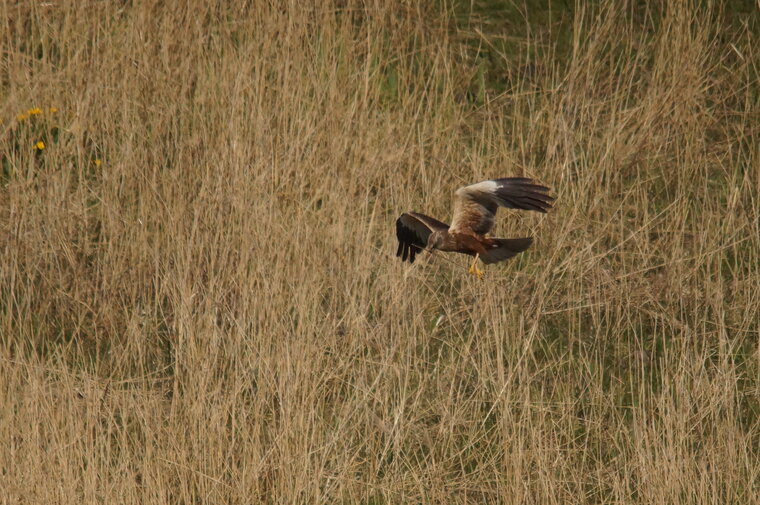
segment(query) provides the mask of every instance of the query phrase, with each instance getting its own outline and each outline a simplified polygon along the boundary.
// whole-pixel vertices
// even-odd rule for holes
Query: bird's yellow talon
[[[478,258],[476,257],[468,271],[471,274],[477,276],[479,280],[483,280],[485,272],[482,270],[478,268],[477,263],[476,263]]]
[[[474,275],[477,276],[478,279],[481,280],[484,278],[485,272],[482,270],[481,270],[476,266],[473,272]]]

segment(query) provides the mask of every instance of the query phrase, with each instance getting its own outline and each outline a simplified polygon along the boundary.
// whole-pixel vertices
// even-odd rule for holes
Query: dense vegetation
[[[119,1],[5,3],[0,9],[0,121],[0,503],[422,503],[580,503],[751,503],[760,477],[760,108],[758,7],[753,1],[413,1],[195,2]],[[490,267],[483,282],[467,274],[468,257],[438,256],[403,265],[395,258],[394,219],[410,209],[447,218],[455,188],[489,177],[532,176],[555,189],[557,208],[547,216],[500,211],[496,232],[503,236],[533,234],[535,246],[511,262]]]

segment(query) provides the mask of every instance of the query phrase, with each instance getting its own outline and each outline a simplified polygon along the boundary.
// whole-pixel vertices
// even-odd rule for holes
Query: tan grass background
[[[753,1],[438,2],[336,1],[298,2],[37,1],[0,3],[0,154],[0,504],[163,503],[352,503],[701,504],[756,503],[760,470],[760,349],[760,111],[758,6]],[[548,216],[502,212],[496,229],[502,235],[535,234],[535,247],[510,263],[489,267],[484,282],[466,274],[466,257],[423,258],[411,267],[395,259],[394,219],[408,209],[448,218],[453,189],[470,181],[525,174],[554,188],[558,205]]]

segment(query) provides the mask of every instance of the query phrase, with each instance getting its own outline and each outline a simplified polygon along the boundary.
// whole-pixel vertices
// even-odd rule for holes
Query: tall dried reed
[[[569,2],[409,2],[400,0],[283,2],[146,1],[6,2],[0,5],[0,156],[0,503],[361,503],[700,504],[757,502],[760,445],[760,107],[758,10],[752,1],[720,3],[692,0]],[[547,216],[502,212],[496,232],[536,235],[534,248],[509,263],[491,267],[482,283],[466,273],[467,258],[423,258],[410,267],[396,260],[393,221],[403,211],[416,210],[447,217],[454,188],[487,177],[529,175],[556,189],[557,209]]]

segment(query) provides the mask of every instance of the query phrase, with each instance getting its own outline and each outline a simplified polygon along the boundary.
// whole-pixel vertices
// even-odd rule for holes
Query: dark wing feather
[[[499,185],[493,196],[496,203],[501,206],[508,208],[526,210],[532,210],[545,213],[552,208],[552,203],[555,199],[547,194],[551,189],[542,185],[535,184],[533,180],[526,178],[501,178],[492,180]]]
[[[406,261],[408,257],[410,263],[414,262],[416,254],[427,246],[429,235],[435,231],[448,229],[448,225],[428,216],[412,212],[401,214],[396,223],[396,230],[397,238],[399,243],[396,256],[401,256],[402,261]]]
[[[516,177],[489,180],[460,188],[455,193],[454,213],[451,227],[451,231],[467,232],[471,231],[480,234],[484,234],[490,231],[493,227],[496,212],[499,206],[513,209],[528,210],[546,213],[552,207],[553,197],[548,196],[549,188],[535,183],[532,179]]]

